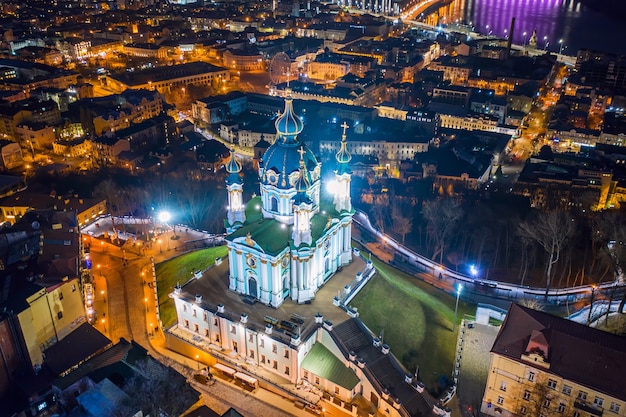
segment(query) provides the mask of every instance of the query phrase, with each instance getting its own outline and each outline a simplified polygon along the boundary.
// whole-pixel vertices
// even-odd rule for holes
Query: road
[[[141,249],[125,249],[90,234],[83,235],[85,245],[89,247],[93,268],[94,282],[96,286],[96,297],[94,305],[98,315],[95,327],[105,334],[115,343],[121,338],[135,341],[147,349],[151,356],[173,367],[179,372],[189,378],[189,382],[202,394],[203,403],[221,414],[232,407],[246,416],[268,416],[285,417],[289,416],[310,417],[311,414],[295,407],[293,402],[263,389],[258,389],[251,393],[225,381],[219,380],[213,385],[201,385],[191,378],[199,365],[196,361],[170,351],[166,348],[164,335],[158,324],[156,312],[156,292],[153,283],[152,257],[157,263],[180,254],[173,243],[169,249],[155,245],[151,248]],[[202,232],[176,229],[180,238],[176,242],[183,242],[197,239]],[[110,220],[98,220],[100,235],[111,226]],[[328,410],[324,415],[342,417],[346,415]],[[88,230],[92,231],[97,229],[92,225]],[[168,238],[167,233],[162,238]]]

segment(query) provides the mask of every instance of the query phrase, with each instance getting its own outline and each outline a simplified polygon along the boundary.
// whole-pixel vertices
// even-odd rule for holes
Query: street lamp
[[[559,39],[558,44],[559,42],[559,55],[563,54],[562,53],[563,47],[563,39]]]
[[[104,333],[106,333],[107,332],[105,323],[105,319],[103,317],[101,320],[102,325],[103,323]]]
[[[526,45],[526,42],[527,32],[523,32],[524,41],[523,42],[523,46],[525,49]]]
[[[145,298],[144,299],[146,314],[148,313],[148,306],[147,304],[148,300],[149,299]]]
[[[547,48],[549,44],[548,40],[547,42],[548,37],[546,36],[543,37],[544,43],[544,51],[548,49]]]
[[[160,251],[161,254],[162,252],[162,241],[163,240],[159,239],[158,240]]]
[[[461,283],[457,284],[456,297],[455,311],[454,316],[453,327],[452,331],[455,332],[456,327],[457,315],[458,309],[458,305],[460,296],[463,287]]]

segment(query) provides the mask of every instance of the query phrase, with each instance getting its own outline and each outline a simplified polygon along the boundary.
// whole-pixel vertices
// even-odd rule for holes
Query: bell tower
[[[348,211],[348,212],[352,211],[350,195],[351,172],[348,166],[351,159],[351,155],[347,148],[346,130],[350,127],[344,122],[341,126],[343,130],[340,150],[336,153],[337,168],[335,172],[335,179],[337,186],[334,196],[334,205],[337,212]]]
[[[294,215],[294,224],[292,233],[292,237],[295,247],[299,247],[303,243],[309,245],[312,243],[311,228],[311,220],[313,208],[313,204],[307,193],[310,183],[304,160],[305,150],[301,147],[299,151],[300,155],[299,176],[294,185],[297,193],[293,199]]]
[[[234,148],[231,148],[229,160],[225,166],[228,175],[226,181],[226,187],[228,194],[228,205],[226,227],[227,233],[231,233],[243,225],[245,221],[245,206],[243,202],[243,182],[239,174],[242,168],[241,164],[237,161]]]

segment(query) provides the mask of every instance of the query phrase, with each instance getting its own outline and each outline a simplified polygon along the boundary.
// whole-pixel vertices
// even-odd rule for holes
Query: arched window
[[[271,209],[269,209],[273,212],[278,212],[278,201],[276,197],[274,196],[272,196],[270,200],[270,205]]]

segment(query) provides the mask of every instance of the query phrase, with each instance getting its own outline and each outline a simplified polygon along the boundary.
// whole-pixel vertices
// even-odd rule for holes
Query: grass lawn
[[[176,283],[184,284],[191,278],[194,271],[203,270],[214,264],[216,258],[220,257],[225,258],[227,255],[227,246],[219,246],[195,251],[169,260],[156,265],[157,290],[159,303],[161,321],[165,329],[176,322],[176,314],[173,300],[169,298],[169,294],[173,291]]]
[[[352,302],[352,306],[357,307],[362,321],[377,335],[384,328],[384,342],[390,346],[392,352],[412,374],[419,364],[419,378],[425,383],[428,390],[435,394],[439,391],[438,381],[441,375],[450,378],[453,368],[454,355],[456,344],[456,334],[451,331],[454,317],[455,297],[433,287],[374,258],[374,263],[379,273],[366,285]],[[466,314],[472,314],[474,306],[460,300],[458,314],[458,322]]]

